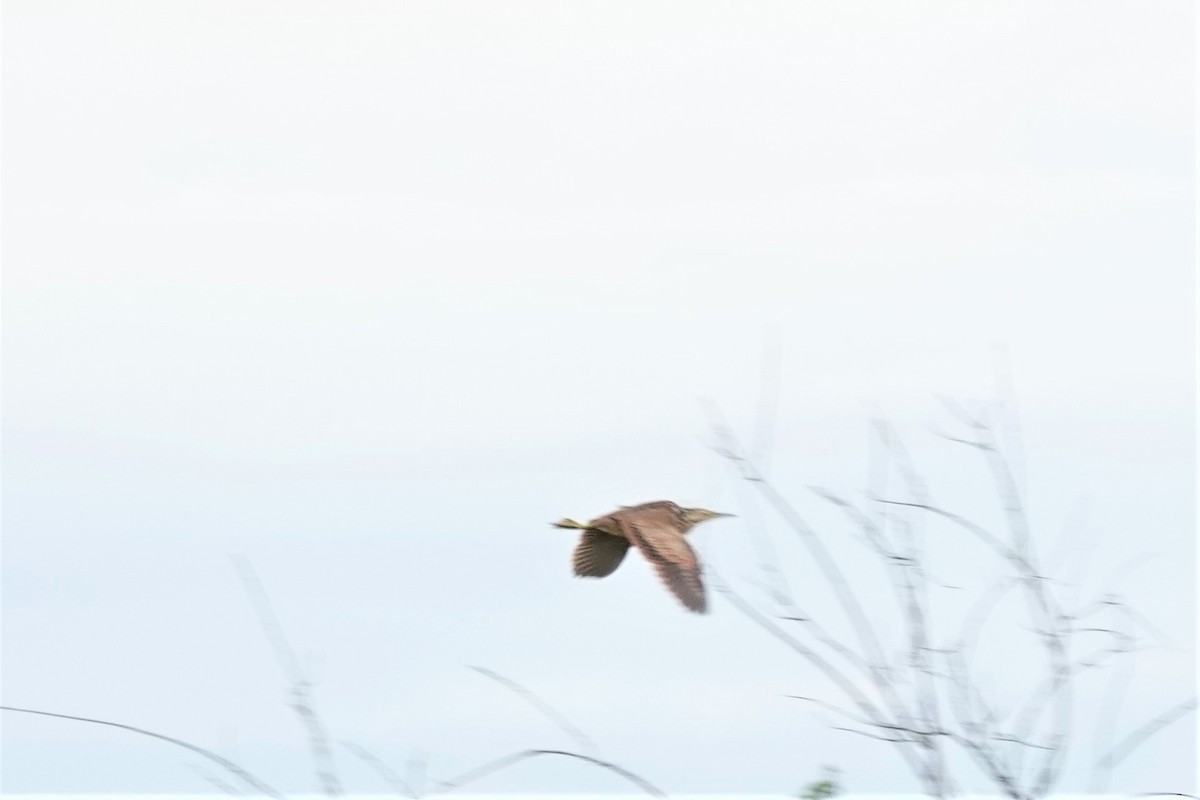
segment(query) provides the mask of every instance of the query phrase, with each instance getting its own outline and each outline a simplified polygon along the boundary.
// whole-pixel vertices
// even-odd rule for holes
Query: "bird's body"
[[[707,612],[707,601],[698,558],[684,537],[696,525],[708,519],[729,515],[697,508],[684,508],[671,501],[656,501],[634,506],[622,506],[616,511],[583,524],[567,519],[554,523],[557,527],[581,530],[582,535],[573,557],[574,573],[582,577],[604,577],[616,570],[631,545],[636,546],[654,567],[665,584],[689,610],[699,613]]]

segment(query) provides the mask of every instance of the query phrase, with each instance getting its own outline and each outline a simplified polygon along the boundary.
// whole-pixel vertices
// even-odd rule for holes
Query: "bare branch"
[[[872,423],[883,448],[872,448],[867,497],[886,508],[860,507],[844,495],[818,486],[810,489],[845,515],[856,538],[880,561],[891,580],[906,642],[892,664],[881,654],[875,619],[867,620],[859,596],[817,534],[756,466],[715,411],[710,414],[718,452],[797,533],[829,584],[857,635],[857,652],[829,636],[805,614],[795,613],[782,619],[804,618],[806,629],[782,628],[718,579],[713,585],[745,615],[830,678],[849,701],[844,707],[811,697],[798,697],[840,716],[831,727],[896,745],[928,794],[944,798],[953,783],[942,742],[948,740],[960,745],[992,783],[1012,800],[1030,800],[1046,796],[1061,778],[1072,736],[1074,677],[1137,650],[1134,631],[1161,632],[1111,595],[1065,614],[1061,593],[1068,585],[1048,577],[1040,567],[1033,532],[1009,450],[1020,450],[1020,434],[1002,402],[993,413],[976,414],[948,400],[947,409],[968,431],[944,437],[972,448],[986,465],[1003,513],[1003,524],[991,529],[933,502],[924,481],[900,439],[882,419]],[[932,518],[941,518],[980,542],[1005,565],[1005,577],[978,596],[960,624],[957,640],[947,643],[936,636],[930,604],[931,586],[940,583],[928,570],[924,526]],[[1025,626],[1043,652],[1045,677],[1029,694],[1006,706],[1003,716],[973,681],[972,663],[989,618],[1013,588],[1019,590],[1030,620]],[[1112,637],[1103,648],[1074,661],[1067,646],[1075,635]],[[1107,717],[1115,718],[1129,674],[1117,669]],[[865,686],[837,658],[829,659],[821,643],[869,677],[878,693]],[[902,496],[885,497],[893,468],[902,478]],[[1122,614],[1123,626],[1086,618],[1109,612]],[[1110,770],[1124,756],[1118,745],[1099,766]],[[1126,563],[1112,579],[1128,577],[1133,569]]]
[[[1197,698],[1193,697],[1169,709],[1141,726],[1127,736],[1098,761],[1095,768],[1110,773],[1127,757],[1148,739],[1197,708]]]
[[[846,727],[831,725],[829,729],[833,730],[849,732],[869,738],[890,743],[905,744],[913,744],[913,739],[889,737],[883,735]]]
[[[943,408],[964,425],[970,428],[977,429],[983,428],[986,424],[982,420],[968,412],[959,401],[944,395],[937,395],[936,398]]]
[[[869,726],[876,725],[874,723],[826,701],[813,697],[797,695],[784,695],[790,699],[796,699],[817,705],[859,724]]]
[[[236,763],[200,746],[169,736],[130,725],[103,720],[37,710],[7,706],[0,706],[0,710],[64,719],[118,728],[167,742],[195,753],[220,766],[258,792],[280,800],[285,800],[283,795]]]
[[[240,796],[244,793],[219,776],[212,773],[202,765],[189,762],[189,766],[203,779],[219,791],[228,796]]]
[[[714,570],[708,567],[707,572],[712,579],[711,583],[717,591],[724,595],[744,614],[815,666],[841,688],[844,694],[872,718],[879,719],[879,712],[867,696],[837,668],[813,650],[775,624],[724,582]]]
[[[568,751],[531,749],[516,752],[485,764],[448,781],[438,783],[437,793],[450,792],[522,761],[541,756],[552,755],[574,758],[589,763],[618,775],[638,787],[644,792],[652,796],[666,798],[666,793],[642,777],[613,763],[589,756]]]
[[[869,663],[883,663],[885,658],[877,636],[858,599],[835,560],[813,530],[790,503],[769,483],[765,480],[750,461],[741,455],[742,449],[714,406],[707,405],[713,430],[729,460],[737,466],[743,478],[752,481],[768,502],[783,518],[806,546],[829,583],[851,622],[862,645]],[[882,678],[877,676],[876,683],[882,687]]]
[[[249,560],[241,556],[231,555],[231,560],[236,568],[274,653],[291,685],[292,700],[290,706],[300,719],[308,733],[319,783],[326,795],[335,796],[342,794],[342,788],[336,770],[326,728],[312,701],[311,685],[301,668],[293,650],[288,642],[264,588]]]
[[[343,740],[339,743],[350,752],[374,770],[392,789],[396,794],[412,798],[418,797],[412,786],[404,780],[382,760],[366,749],[352,742]]]
[[[532,691],[518,683],[492,670],[476,666],[470,666],[469,668],[504,686],[519,696],[559,728],[581,745],[584,750],[588,751],[594,755],[599,751],[595,742],[563,715],[543,700]]]
[[[1135,665],[1136,651],[1133,647],[1133,638],[1124,631],[1112,630],[1111,634],[1118,638],[1119,643],[1114,649],[1130,656],[1121,660],[1113,670],[1108,690],[1105,694],[1107,702],[1106,707],[1101,711],[1093,740],[1093,753],[1100,752],[1101,740],[1111,749],[1121,708],[1130,688]],[[1111,768],[1101,768],[1092,770],[1092,784],[1091,791],[1102,792],[1107,786],[1111,773]]]
[[[978,538],[1007,560],[1011,561],[1019,568],[1019,572],[1023,575],[1027,572],[1034,573],[1032,566],[1023,560],[1020,555],[1008,547],[998,538],[984,527],[975,523],[963,516],[943,509],[926,502],[910,502],[878,497],[874,499],[878,502],[890,505],[920,509],[949,520]]]
[[[738,492],[743,519],[751,533],[751,538],[758,555],[759,567],[765,578],[764,589],[776,604],[782,608],[789,608],[795,611],[795,599],[785,573],[781,566],[778,554],[766,525],[763,512],[757,500],[755,492],[743,490],[739,485]]]

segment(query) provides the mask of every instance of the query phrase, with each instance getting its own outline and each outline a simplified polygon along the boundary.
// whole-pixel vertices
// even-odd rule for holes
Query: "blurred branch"
[[[424,796],[427,782],[427,765],[425,755],[415,750],[411,752],[406,765],[406,770],[408,777],[408,782],[417,797]]]
[[[716,590],[730,600],[739,611],[813,665],[835,683],[845,696],[861,710],[872,724],[889,723],[884,714],[843,672],[801,641],[777,625],[723,581],[711,567],[706,567],[706,572]],[[902,747],[898,751],[912,769],[920,770],[919,760],[909,747]],[[906,741],[902,744],[913,745],[912,741]]]
[[[193,769],[199,776],[223,794],[231,796],[241,796],[243,793],[227,781],[217,775],[213,774],[206,768],[199,764],[189,763],[189,767]]]
[[[595,755],[598,751],[596,743],[563,715],[543,700],[532,691],[518,683],[492,670],[476,666],[470,666],[469,668],[501,684],[519,696],[568,735],[577,741],[583,749]]]
[[[1122,705],[1129,691],[1135,666],[1136,650],[1133,637],[1126,630],[1104,629],[1093,629],[1109,633],[1117,640],[1112,649],[1128,657],[1120,660],[1111,672],[1111,678],[1106,696],[1107,706],[1100,714],[1093,739],[1093,753],[1100,753],[1102,737],[1108,749],[1112,747]],[[1099,788],[1092,788],[1091,791],[1102,791],[1108,781],[1108,770],[1098,771],[1093,769],[1093,779],[1099,778]]]
[[[759,568],[765,579],[762,588],[779,608],[784,609],[794,615],[799,615],[795,599],[771,537],[768,532],[764,514],[757,499],[757,494],[740,485],[736,488],[739,499],[739,512],[751,534],[751,539],[757,552]]]
[[[867,696],[840,670],[802,642],[779,627],[725,583],[713,569],[706,567],[706,573],[712,580],[715,589],[726,597],[741,611],[748,617],[815,666],[836,684],[850,700],[871,717],[878,718],[878,711]]]
[[[817,639],[856,665],[861,665],[880,696],[883,707],[877,707],[845,675],[813,650],[780,629],[727,586],[717,586],[747,616],[827,674],[868,717],[872,725],[887,729],[911,731],[911,736],[887,737],[902,745],[899,752],[933,795],[945,796],[949,783],[938,739],[925,732],[938,717],[935,677],[925,656],[929,649],[926,619],[927,574],[919,563],[920,553],[912,528],[905,522],[907,554],[898,553],[875,522],[843,498],[827,490],[815,488],[817,495],[841,508],[857,526],[867,544],[885,564],[908,624],[909,648],[905,666],[913,669],[917,711],[908,710],[896,690],[903,679],[889,666],[875,630],[841,568],[814,531],[745,454],[738,441],[715,409],[709,407],[710,424],[717,439],[716,452],[736,467],[741,477],[751,483],[784,520],[807,548],[839,602],[855,632],[863,653],[859,654],[829,636]],[[925,498],[924,484],[907,461],[900,468],[910,491],[919,499]],[[891,452],[890,430],[880,422],[881,435]],[[916,719],[924,721],[921,726],[907,724]]]
[[[868,665],[880,665],[886,661],[877,636],[858,599],[835,560],[813,530],[798,512],[762,475],[745,455],[731,429],[725,424],[716,408],[705,403],[718,444],[716,451],[737,468],[742,477],[753,484],[805,545],[836,595],[863,647]],[[886,679],[872,666],[873,678],[880,691],[886,691]]]
[[[164,741],[195,753],[218,765],[260,793],[280,800],[284,800],[284,796],[244,768],[234,762],[200,746],[169,736],[130,725],[97,719],[30,709],[7,706],[0,706],[0,710],[64,719],[117,728]]]
[[[1146,723],[1128,735],[1095,764],[1094,771],[1100,771],[1102,778],[1098,783],[1102,788],[1106,787],[1112,771],[1127,757],[1151,737],[1197,708],[1197,698],[1193,697],[1171,708]]]
[[[372,753],[354,743],[343,740],[339,743],[350,752],[374,770],[392,789],[396,794],[417,799],[418,795],[414,789],[383,761]]]
[[[241,556],[231,554],[230,558],[238,572],[271,647],[291,685],[292,700],[290,706],[300,719],[308,733],[319,782],[327,796],[342,795],[342,788],[336,770],[326,728],[313,703],[310,683],[302,670],[284,633],[263,586],[249,560]]]
[[[436,792],[441,793],[452,791],[518,763],[532,758],[549,755],[561,756],[580,760],[616,774],[638,787],[644,792],[652,796],[666,798],[666,793],[640,776],[613,763],[589,756],[568,751],[532,749],[516,752],[485,764],[448,781],[439,782]]]
[[[1054,700],[1054,721],[1053,746],[1044,756],[1033,790],[1039,797],[1049,792],[1061,774],[1062,762],[1071,733],[1072,715],[1071,669],[1066,647],[1066,637],[1061,628],[1063,617],[1056,599],[1048,588],[1046,578],[1038,568],[1031,528],[1018,484],[1009,462],[995,438],[993,427],[989,422],[976,421],[971,426],[977,435],[973,443],[982,453],[990,471],[1005,514],[1011,545],[1006,547],[1009,560],[1016,566],[1024,587],[1031,618],[1036,620],[1040,616],[1040,639],[1046,652],[1052,685],[1050,695]]]
[[[882,563],[896,598],[897,606],[901,608],[908,624],[909,640],[909,665],[913,665],[913,655],[917,648],[926,646],[923,633],[925,628],[924,609],[916,601],[915,587],[911,571],[916,565],[916,554],[901,555],[888,541],[885,534],[874,521],[855,505],[834,492],[818,487],[810,487],[811,491],[840,510],[861,534],[861,539]],[[900,720],[906,713],[896,690],[896,680],[889,677],[884,683],[882,694],[893,716]],[[925,710],[930,712],[929,705],[925,703]]]
[[[1021,448],[1018,421],[1009,418],[1000,432],[996,419],[1014,414],[1015,396],[1010,385],[1004,385],[1005,398],[995,409],[971,410],[952,400],[942,400],[949,415],[966,427],[966,433],[939,433],[945,439],[967,446],[982,458],[1003,513],[1001,525],[992,529],[934,502],[903,441],[883,418],[874,420],[867,498],[878,506],[862,505],[829,488],[809,487],[818,497],[839,509],[856,538],[886,571],[905,641],[894,664],[883,656],[875,626],[881,621],[867,617],[859,596],[817,534],[765,476],[715,410],[709,409],[710,424],[716,438],[715,450],[778,513],[806,547],[853,628],[858,646],[852,649],[827,633],[787,597],[792,614],[771,618],[723,582],[707,565],[715,588],[756,625],[779,640],[832,680],[848,702],[846,708],[811,697],[800,697],[842,717],[829,727],[895,744],[929,795],[947,797],[954,791],[943,741],[956,742],[1004,795],[1019,800],[1045,797],[1061,779],[1072,739],[1075,678],[1086,670],[1110,666],[1117,657],[1137,652],[1136,629],[1167,639],[1155,626],[1110,594],[1066,614],[1059,592],[1068,585],[1051,580],[1040,567],[1033,531],[1009,450]],[[1007,574],[976,597],[958,624],[957,639],[948,643],[935,639],[930,588],[941,584],[927,564],[925,521],[938,518],[969,534],[1000,560]],[[989,619],[1014,588],[1019,591],[1029,618],[1028,629],[1043,655],[1044,678],[1001,710],[976,683],[971,671]],[[1115,722],[1132,676],[1128,659],[1114,670],[1099,724]],[[1103,647],[1083,657],[1069,655],[1074,636],[1109,637]],[[1131,736],[1098,763],[1099,770],[1108,770],[1143,739]],[[858,685],[856,674],[825,654],[840,656],[849,668],[860,669],[878,691],[878,701]],[[1150,736],[1185,711],[1175,709],[1137,732],[1138,737]],[[1119,567],[1106,583],[1126,578],[1149,557]],[[888,496],[889,474],[900,476],[899,496]],[[1090,617],[1114,613],[1121,616],[1122,625]],[[801,627],[780,627],[776,619],[799,619]],[[1010,652],[1006,665],[1020,657]]]

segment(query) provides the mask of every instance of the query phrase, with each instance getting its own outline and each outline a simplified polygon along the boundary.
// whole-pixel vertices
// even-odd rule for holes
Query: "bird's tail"
[[[552,523],[552,525],[559,528],[587,530],[588,526],[567,518],[564,518],[556,522]]]

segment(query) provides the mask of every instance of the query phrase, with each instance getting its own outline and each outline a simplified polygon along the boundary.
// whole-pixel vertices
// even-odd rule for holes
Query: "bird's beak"
[[[738,516],[732,513],[716,512],[712,512],[712,517],[715,518],[728,517],[732,518]]]

